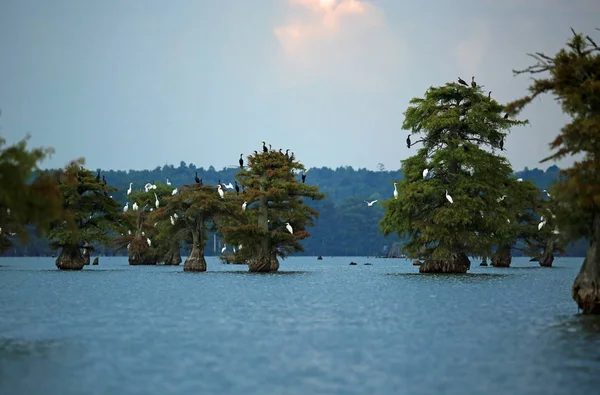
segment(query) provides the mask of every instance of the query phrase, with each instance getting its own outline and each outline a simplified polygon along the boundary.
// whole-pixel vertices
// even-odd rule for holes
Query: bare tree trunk
[[[56,259],[55,263],[58,269],[63,270],[82,270],[85,264],[81,251],[78,246],[64,246],[61,251],[60,256]]]
[[[512,256],[510,246],[506,245],[498,247],[498,249],[492,254],[491,261],[491,265],[494,267],[510,267],[512,260]]]
[[[488,266],[487,260],[487,256],[484,255],[482,258],[482,260],[480,264],[480,266]]]
[[[207,266],[206,261],[204,255],[204,241],[202,237],[202,231],[200,228],[204,224],[202,220],[192,232],[193,243],[192,250],[190,254],[184,263],[184,271],[195,272],[204,272],[207,270]]]
[[[555,245],[555,240],[549,240],[546,245],[542,254],[538,261],[540,266],[545,267],[551,267],[554,259],[554,255],[553,253]]]
[[[177,241],[173,241],[170,246],[169,250],[166,255],[164,259],[165,266],[166,265],[178,265],[182,262],[182,258],[181,256],[179,242]]]
[[[600,314],[600,222],[600,213],[594,214],[593,233],[590,243],[584,262],[574,282],[572,289],[572,296],[575,301],[584,314]]]
[[[458,253],[449,259],[445,260],[440,260],[428,259],[423,262],[419,267],[419,273],[465,273],[469,270],[470,266],[470,261],[467,256],[463,253]]]
[[[258,224],[260,228],[262,228],[265,233],[264,237],[261,241],[259,251],[256,256],[255,256],[248,261],[249,272],[268,272],[277,271],[279,266],[277,259],[270,250],[271,249],[269,236],[268,207],[268,203],[266,197],[261,197],[259,203],[259,211]]]

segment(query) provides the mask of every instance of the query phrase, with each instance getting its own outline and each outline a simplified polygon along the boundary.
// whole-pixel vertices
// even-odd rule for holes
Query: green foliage
[[[241,203],[237,208],[242,217],[232,217],[219,228],[227,244],[239,247],[235,256],[237,261],[245,261],[258,257],[285,256],[304,250],[300,241],[310,236],[306,228],[314,225],[314,219],[318,218],[318,212],[304,203],[304,199],[319,200],[325,198],[316,186],[299,182],[297,172],[304,171],[304,166],[292,157],[273,150],[248,156],[247,161],[248,166],[238,172],[236,177],[243,191],[239,200],[247,204],[246,210],[242,211]],[[286,222],[293,227],[293,235],[286,228]]]
[[[21,242],[27,242],[29,234],[25,225],[33,224],[39,236],[48,229],[52,221],[60,216],[62,212],[61,197],[53,179],[51,172],[40,172],[38,166],[41,161],[54,152],[51,148],[38,148],[30,150],[27,149],[28,136],[15,145],[4,147],[6,141],[0,136],[0,253],[13,245],[13,237],[18,237]]]
[[[504,157],[494,154],[495,150],[502,149],[507,131],[512,126],[521,125],[527,122],[508,119],[502,115],[503,106],[483,93],[480,86],[474,88],[448,82],[445,86],[428,88],[424,98],[415,98],[405,113],[404,129],[424,136],[412,144],[422,143],[423,147],[418,150],[417,154],[402,161],[403,180],[398,183],[399,198],[383,202],[386,213],[380,224],[382,232],[386,235],[393,233],[410,238],[403,249],[412,258],[449,259],[453,254],[462,253],[476,256],[489,254],[491,246],[513,239],[517,233],[515,226],[520,222],[523,208],[502,204],[501,197],[514,195],[515,203],[519,197],[519,189],[516,181],[511,180],[512,169]],[[446,192],[454,199],[452,204],[446,199]],[[428,169],[427,177],[423,176],[424,169]]]
[[[119,211],[119,203],[110,197],[110,193],[117,190],[104,183],[99,177],[83,167],[84,161],[80,160],[72,162],[62,171],[57,174],[56,182],[62,197],[63,206],[66,216],[64,220],[54,221],[48,234],[50,245],[52,249],[74,246],[81,248],[87,245],[93,248],[95,244],[109,245],[112,239],[110,233],[123,231],[123,223]]]
[[[154,211],[151,216],[151,221],[158,221],[162,229],[166,229],[165,239],[169,242],[176,240],[191,244],[195,248],[199,248],[203,251],[207,238],[209,230],[214,228],[215,222],[231,216],[235,216],[240,210],[241,201],[235,193],[224,192],[224,199],[219,196],[217,188],[211,185],[187,184],[178,189],[178,194],[164,197],[165,205]]]
[[[600,49],[589,36],[584,36],[573,31],[574,36],[567,44],[567,48],[562,49],[552,57],[540,53],[530,54],[538,63],[523,70],[513,72],[517,74],[547,75],[545,78],[535,78],[529,89],[530,94],[509,104],[506,110],[515,115],[536,97],[544,93],[551,93],[555,95],[563,110],[572,120],[562,128],[558,136],[549,145],[555,152],[543,161],[562,158],[571,155],[583,154],[583,158],[571,167],[562,171],[560,179],[551,189],[552,197],[557,200],[556,209],[557,224],[561,235],[567,242],[583,237],[594,239],[593,219],[600,214]]]

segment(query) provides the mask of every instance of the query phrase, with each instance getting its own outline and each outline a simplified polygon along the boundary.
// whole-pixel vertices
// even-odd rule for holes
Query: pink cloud
[[[386,86],[386,79],[392,71],[399,72],[398,68],[407,60],[406,42],[388,25],[383,9],[369,2],[357,0],[288,0],[289,7],[286,22],[274,28],[274,32],[283,50],[279,65],[279,70],[287,85],[295,85],[307,82],[312,82],[316,79],[371,89],[380,89]]]

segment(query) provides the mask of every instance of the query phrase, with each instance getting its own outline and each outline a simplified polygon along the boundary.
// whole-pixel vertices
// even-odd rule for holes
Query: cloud
[[[287,0],[288,6],[285,22],[273,29],[282,49],[281,57],[278,64],[280,75],[287,86],[318,83],[339,84],[349,87],[371,90],[381,90],[390,86],[389,79],[397,76],[408,61],[406,42],[389,26],[383,9],[369,2],[360,0]]]

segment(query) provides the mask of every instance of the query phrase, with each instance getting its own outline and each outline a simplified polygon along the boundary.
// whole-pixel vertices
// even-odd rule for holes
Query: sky
[[[400,169],[400,161],[417,152],[404,144],[408,133],[400,128],[410,98],[421,97],[430,86],[439,86],[461,77],[469,82],[472,76],[502,104],[523,96],[531,81],[528,76],[514,76],[512,70],[532,65],[528,52],[556,53],[571,36],[570,27],[600,39],[599,25],[600,3],[596,0],[197,0],[103,0],[1,0],[0,9],[0,135],[12,143],[31,133],[30,146],[53,146],[57,152],[42,167],[60,168],[73,159],[85,156],[87,168],[109,170],[150,169],[167,164],[177,166],[181,160],[203,168],[236,166],[240,154],[259,149],[263,140],[277,149],[290,149],[308,168],[350,166],[375,170],[380,162],[388,170]],[[549,152],[548,144],[568,120],[551,96],[545,96],[528,106],[518,118],[530,120],[530,125],[513,128],[507,140],[505,153],[514,169],[570,165],[573,159],[538,164]]]

